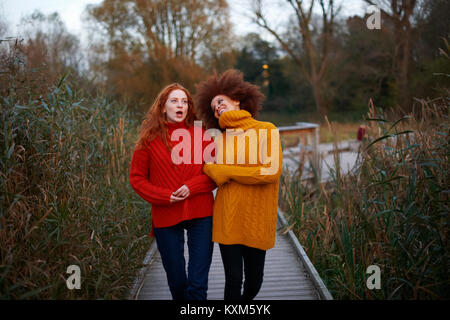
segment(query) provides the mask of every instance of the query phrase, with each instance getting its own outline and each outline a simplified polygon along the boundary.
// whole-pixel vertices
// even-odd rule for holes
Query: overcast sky
[[[46,14],[57,11],[66,25],[69,31],[80,36],[84,34],[81,15],[87,4],[97,4],[102,2],[102,0],[8,0],[0,0],[0,13],[7,22],[9,26],[10,33],[16,33],[16,27],[22,16],[28,15],[37,9]],[[249,11],[251,0],[228,0],[230,7],[230,15],[236,35],[243,35],[251,31],[261,33],[264,38],[270,40],[268,35],[264,35],[264,32],[252,23],[249,17]],[[278,25],[285,21],[287,8],[282,5],[286,1],[276,0],[265,0],[268,5],[267,11],[273,24]],[[342,0],[343,6],[343,14],[348,15],[363,14],[365,6],[362,0]],[[15,37],[18,34],[10,34]]]

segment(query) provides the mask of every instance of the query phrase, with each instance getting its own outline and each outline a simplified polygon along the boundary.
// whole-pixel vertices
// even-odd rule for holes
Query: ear
[[[232,100],[234,105],[238,108],[240,108],[240,101],[236,100]]]

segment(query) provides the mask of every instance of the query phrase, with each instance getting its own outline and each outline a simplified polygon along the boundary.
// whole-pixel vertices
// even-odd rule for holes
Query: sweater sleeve
[[[152,204],[161,205],[167,205],[171,204],[170,199],[172,192],[168,189],[157,186],[153,184],[148,180],[149,164],[149,152],[144,148],[134,151],[131,163],[130,170],[129,178],[131,186],[139,196],[148,202]]]
[[[206,174],[202,173],[202,174],[191,178],[184,183],[189,188],[191,196],[201,193],[205,193],[210,192],[217,187],[214,181]],[[204,130],[202,132],[202,137],[204,137],[202,140],[202,155],[203,163],[205,160],[203,154],[206,150],[210,155],[213,159],[215,156],[215,144],[210,135]],[[206,160],[211,160],[208,156]]]
[[[242,184],[268,184],[277,182],[282,173],[282,152],[279,134],[274,137],[279,147],[274,149],[278,151],[278,166],[272,162],[268,162],[267,156],[263,154],[263,163],[267,163],[257,166],[250,166],[252,167],[235,165],[217,164],[205,164],[204,168],[204,172],[214,180],[218,186],[228,182],[230,179]],[[271,143],[267,142],[272,140],[270,130],[268,130],[267,140],[262,143],[266,145],[266,151],[271,148]]]
[[[210,177],[205,174],[201,174],[192,178],[185,182],[185,184],[189,189],[190,193],[190,197],[200,193],[205,193],[210,192],[216,188],[216,184],[214,182]]]
[[[245,167],[233,165],[211,164],[206,164],[204,168],[204,172],[214,180],[218,186],[222,185],[230,180],[233,180],[239,183],[244,184],[268,184],[277,182],[281,174],[281,170],[272,173],[268,166],[265,165],[261,166],[249,167]],[[266,169],[267,174],[261,174],[265,171],[263,170]]]

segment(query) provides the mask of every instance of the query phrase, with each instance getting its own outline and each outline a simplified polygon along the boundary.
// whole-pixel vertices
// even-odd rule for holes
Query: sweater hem
[[[218,243],[218,244],[229,245],[234,245],[238,244],[267,251],[267,250],[272,249],[275,245],[275,241],[273,241],[273,243],[266,242],[268,243],[263,244],[262,245],[260,241],[242,240],[224,240],[216,239],[215,240],[214,235],[212,241]]]

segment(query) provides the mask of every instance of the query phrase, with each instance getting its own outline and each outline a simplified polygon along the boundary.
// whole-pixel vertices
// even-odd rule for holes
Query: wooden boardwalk
[[[260,291],[254,300],[302,300],[333,299],[328,291],[292,231],[283,235],[279,229],[277,235],[275,248],[267,250],[263,284]],[[166,275],[164,271],[159,253],[156,247],[156,241],[154,241],[144,261],[145,266],[141,271],[130,294],[130,299],[149,300],[171,300],[171,295],[167,283]],[[208,295],[209,300],[223,300],[225,277],[219,248],[216,243],[214,247],[213,258],[209,274]],[[280,227],[286,224],[283,214],[279,212],[278,223]],[[188,263],[187,252],[187,246],[185,245],[186,264]]]

